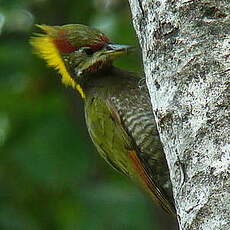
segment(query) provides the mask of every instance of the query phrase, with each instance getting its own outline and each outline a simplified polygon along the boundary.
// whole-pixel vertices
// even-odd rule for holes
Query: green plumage
[[[126,71],[112,67],[105,70],[100,71],[93,77],[89,77],[85,83],[83,89],[86,94],[85,103],[85,113],[87,126],[92,140],[101,156],[111,165],[116,169],[130,177],[134,180],[140,183],[140,176],[133,166],[133,162],[130,158],[129,151],[135,151],[148,175],[150,179],[151,186],[155,188],[155,192],[149,191],[153,199],[157,201],[166,211],[170,213],[174,212],[172,192],[168,169],[166,161],[156,128],[149,96],[144,81]]]
[[[129,46],[111,44],[106,36],[97,30],[91,30],[89,27],[76,25],[54,27],[42,26],[47,33],[47,37],[43,38],[42,42],[47,40],[52,43],[59,54],[64,66],[70,77],[83,97],[85,108],[85,116],[89,134],[99,153],[112,167],[126,175],[143,186],[153,199],[168,213],[175,214],[174,204],[168,167],[156,127],[149,95],[144,80],[126,71],[113,67],[112,62],[113,59],[128,52]],[[40,50],[44,47],[36,37],[35,47],[38,51],[43,52],[43,57],[47,51]],[[53,53],[48,53],[49,59],[52,58]]]

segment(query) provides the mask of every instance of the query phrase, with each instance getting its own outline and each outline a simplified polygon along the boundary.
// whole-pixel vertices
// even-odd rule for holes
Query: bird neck
[[[90,99],[93,95],[100,95],[103,97],[108,94],[111,95],[115,92],[125,90],[129,88],[135,88],[140,80],[138,76],[131,73],[125,70],[116,67],[112,65],[109,67],[101,70],[93,74],[86,75],[84,79],[79,83],[85,94],[86,100],[89,96]]]
[[[98,86],[98,87],[102,87],[105,82],[109,76],[113,76],[118,68],[114,67],[111,63],[107,63],[107,64],[102,67],[104,68],[99,69],[96,71],[86,71],[81,74],[82,75],[77,75],[77,73],[75,72],[71,72],[71,74],[83,91],[85,95],[87,94],[86,91],[90,88]]]

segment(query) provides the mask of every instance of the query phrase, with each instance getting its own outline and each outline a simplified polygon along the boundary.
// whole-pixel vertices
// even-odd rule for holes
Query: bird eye
[[[84,48],[84,52],[89,56],[93,55],[93,54],[95,51],[90,48],[86,47],[88,48]]]

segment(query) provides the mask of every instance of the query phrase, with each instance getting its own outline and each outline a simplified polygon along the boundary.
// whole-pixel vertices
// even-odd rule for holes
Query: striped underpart
[[[152,157],[152,147],[155,142],[159,143],[159,139],[155,124],[155,122],[152,111],[148,109],[151,108],[149,102],[146,102],[146,96],[143,94],[137,96],[134,91],[134,95],[130,98],[128,100],[117,97],[112,97],[111,99],[116,106],[117,109],[129,134],[131,135],[139,149],[143,152],[149,152]]]
[[[121,94],[111,98],[112,102],[116,107],[121,118],[123,124],[125,128],[129,134],[132,138],[134,142],[137,147],[137,154],[144,167],[144,169],[153,181],[158,185],[164,189],[168,197],[172,197],[171,188],[166,160],[164,156],[154,117],[150,100],[146,100],[148,98],[147,91],[145,95],[145,93],[138,88],[134,90],[129,90],[129,94],[122,92]]]
[[[163,188],[164,188],[168,191],[170,185],[167,164],[165,160],[162,147],[160,143],[160,140],[156,126],[151,104],[149,100],[146,101],[146,98],[148,98],[147,93],[145,95],[144,90],[138,89],[140,90],[134,89],[136,90],[129,90],[130,96],[122,94],[115,97],[111,97],[111,100],[116,107],[122,120],[123,124],[130,136],[131,136],[140,152],[139,153],[140,157],[152,173],[154,180],[159,182]]]
[[[142,149],[146,151],[150,149],[153,141],[153,138],[147,135],[142,135],[145,133],[152,133],[154,129],[153,121],[152,116],[154,115],[150,112],[146,112],[141,108],[137,108],[135,112],[131,111],[127,112],[123,117],[124,122],[130,134],[131,132],[133,137],[136,141],[136,144]]]

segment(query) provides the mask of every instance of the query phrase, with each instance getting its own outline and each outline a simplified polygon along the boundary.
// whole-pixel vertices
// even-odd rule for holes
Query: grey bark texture
[[[135,29],[139,39],[143,55],[143,62],[148,86],[155,116],[169,166],[177,212],[179,225],[181,230],[230,230],[230,144],[229,140],[230,132],[230,92],[229,88],[230,76],[230,0],[169,0],[129,0]]]

